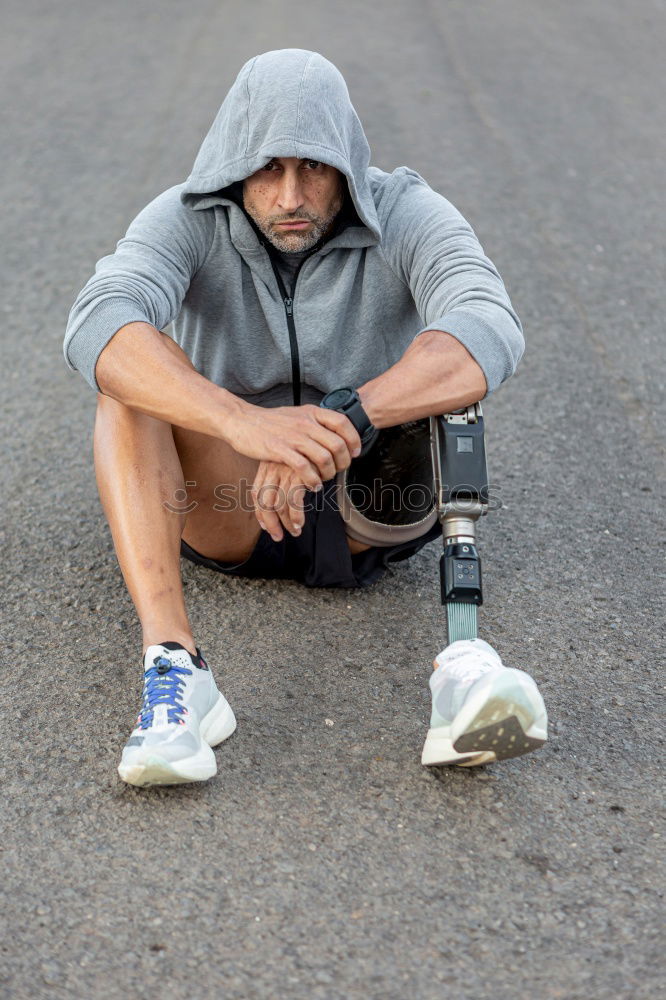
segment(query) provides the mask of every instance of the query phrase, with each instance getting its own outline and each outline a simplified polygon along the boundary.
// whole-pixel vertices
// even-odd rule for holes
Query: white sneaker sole
[[[146,752],[145,759],[126,764],[121,761],[118,772],[122,780],[135,786],[160,785],[168,785],[208,780],[217,773],[217,764],[212,748],[230,737],[236,729],[237,723],[233,711],[221,694],[219,699],[202,721],[200,727],[200,736],[205,743],[196,754],[178,761],[168,761],[154,752]]]
[[[494,680],[492,686],[481,690],[467,701],[450,726],[431,728],[428,732],[422,754],[422,764],[426,766],[448,765],[475,766],[519,756],[538,749],[547,740],[547,712],[542,698],[534,681],[522,671],[506,667]]]

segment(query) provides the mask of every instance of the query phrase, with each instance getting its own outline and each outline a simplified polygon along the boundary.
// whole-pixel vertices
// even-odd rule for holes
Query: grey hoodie
[[[340,72],[320,54],[288,48],[257,56],[243,66],[203,143],[187,181],[163,192],[138,215],[113,254],[102,258],[71,309],[64,345],[66,362],[96,389],[95,366],[100,353],[121,326],[143,320],[162,330],[172,323],[172,335],[202,375],[243,398],[265,405],[317,401],[323,393],[346,384],[356,387],[385,371],[400,358],[415,336],[427,329],[445,330],[462,342],[483,369],[490,392],[513,373],[524,349],[521,327],[496,268],[485,255],[473,231],[458,211],[413,171],[403,166],[389,174],[369,165],[370,149]],[[313,254],[304,261],[286,307],[269,255],[239,200],[239,183],[274,157],[308,158],[334,165],[346,177],[351,201],[344,224]]]

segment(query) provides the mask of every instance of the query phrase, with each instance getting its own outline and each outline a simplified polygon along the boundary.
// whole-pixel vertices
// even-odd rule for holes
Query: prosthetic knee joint
[[[444,548],[440,561],[441,597],[447,613],[448,642],[477,638],[477,608],[483,603],[482,590],[481,562],[476,548],[476,521],[488,511],[488,481],[485,452],[483,419],[480,403],[461,410],[430,418],[431,444],[437,514],[442,527]]]

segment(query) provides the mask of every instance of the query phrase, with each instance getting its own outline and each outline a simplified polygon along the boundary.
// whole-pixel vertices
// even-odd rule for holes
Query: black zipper
[[[293,315],[293,303],[297,278],[304,261],[301,261],[295,273],[290,294],[288,294],[285,286],[276,264],[269,252],[269,257],[274,271],[280,292],[282,296],[286,314],[289,336],[291,361],[293,401],[295,407],[301,404],[301,382],[299,350]]]

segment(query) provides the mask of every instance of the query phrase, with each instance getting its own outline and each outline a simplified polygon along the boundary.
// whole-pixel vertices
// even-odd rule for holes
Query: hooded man
[[[64,345],[66,361],[98,392],[94,444],[97,482],[121,569],[143,628],[144,701],[118,770],[124,780],[137,785],[204,780],[217,772],[212,747],[232,734],[237,723],[193,638],[183,596],[179,555],[216,571],[247,576],[294,578],[310,586],[364,586],[379,578],[390,559],[408,557],[441,532],[433,520],[419,537],[392,547],[368,545],[349,537],[336,504],[314,502],[374,439],[378,429],[392,428],[473,404],[512,375],[524,349],[521,327],[499,275],[461,214],[413,171],[403,166],[389,174],[369,165],[370,150],[340,72],[318,53],[289,48],[254,57],[242,68],[205,139],[187,181],[162,193],[138,215],[112,255],[102,258],[72,307]],[[458,710],[472,688],[495,674],[512,675],[483,642],[434,672],[446,681],[446,700]],[[449,752],[439,763],[459,761],[462,755]]]

